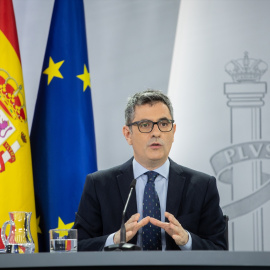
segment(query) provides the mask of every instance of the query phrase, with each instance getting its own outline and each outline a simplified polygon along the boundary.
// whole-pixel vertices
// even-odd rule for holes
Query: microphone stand
[[[126,242],[126,237],[125,218],[126,210],[131,196],[132,192],[136,185],[136,179],[133,179],[130,185],[130,190],[124,209],[122,215],[122,221],[120,231],[120,243],[118,244],[111,245],[104,248],[105,251],[124,251],[141,250],[141,248],[139,246],[129,243]]]

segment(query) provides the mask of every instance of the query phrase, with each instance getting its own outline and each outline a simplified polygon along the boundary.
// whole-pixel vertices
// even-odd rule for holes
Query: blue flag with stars
[[[49,229],[58,228],[63,229],[72,227],[75,219],[75,212],[77,211],[85,180],[87,174],[97,170],[95,138],[92,104],[89,66],[88,61],[83,0],[55,0],[48,40],[42,71],[39,89],[31,132],[31,141],[33,168],[37,213],[37,217],[40,251],[49,251]]]

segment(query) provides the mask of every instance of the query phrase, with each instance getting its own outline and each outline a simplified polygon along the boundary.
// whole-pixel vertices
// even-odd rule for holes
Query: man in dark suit
[[[148,90],[137,94],[129,99],[125,112],[125,119],[126,123],[123,129],[123,133],[129,145],[133,147],[134,156],[124,164],[107,170],[96,172],[87,176],[74,227],[78,229],[79,250],[103,250],[105,246],[120,243],[120,230],[122,213],[130,188],[130,184],[133,179],[137,179],[136,190],[132,195],[126,213],[126,234],[127,242],[139,245],[144,250],[178,250],[223,249],[227,248],[224,234],[226,225],[219,204],[219,197],[215,178],[179,165],[172,161],[168,156],[173,142],[176,129],[173,118],[173,109],[170,101],[167,96],[158,91]]]

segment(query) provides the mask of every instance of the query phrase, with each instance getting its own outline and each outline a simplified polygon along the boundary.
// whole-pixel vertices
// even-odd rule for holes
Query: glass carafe
[[[35,245],[32,238],[30,228],[30,223],[32,212],[27,212],[18,211],[16,212],[9,212],[10,220],[5,222],[2,227],[1,233],[1,237],[2,241],[5,246],[6,253],[33,253],[35,249]],[[10,224],[10,231],[6,239],[6,227]]]

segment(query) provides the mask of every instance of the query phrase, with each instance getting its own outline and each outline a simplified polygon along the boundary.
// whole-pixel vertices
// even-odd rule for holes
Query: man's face
[[[127,141],[133,148],[134,153],[134,157],[141,165],[150,170],[157,168],[164,164],[168,157],[172,144],[174,140],[174,135],[176,128],[174,123],[173,128],[170,132],[161,132],[156,124],[153,129],[150,133],[141,133],[136,125],[133,125],[131,129],[127,126],[123,126],[123,133]],[[135,113],[134,117],[133,122],[144,120],[150,120],[156,122],[162,119],[167,119],[172,120],[168,107],[162,102],[159,102],[152,105],[147,104],[135,107]]]

